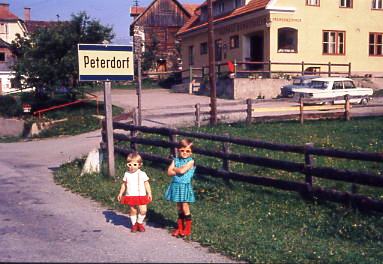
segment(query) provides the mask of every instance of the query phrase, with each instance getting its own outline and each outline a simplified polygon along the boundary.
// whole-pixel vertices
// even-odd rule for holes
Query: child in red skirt
[[[123,182],[121,186],[120,191],[117,197],[118,201],[122,204],[126,204],[130,206],[130,217],[132,225],[131,232],[144,232],[145,230],[143,223],[146,215],[147,209],[147,204],[152,201],[152,195],[148,177],[146,173],[140,170],[143,164],[141,156],[136,152],[132,152],[127,157],[127,167],[128,171],[124,175]]]

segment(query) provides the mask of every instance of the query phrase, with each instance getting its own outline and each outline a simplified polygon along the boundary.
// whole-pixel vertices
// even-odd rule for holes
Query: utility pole
[[[214,41],[213,15],[212,10],[212,0],[207,0],[208,6],[208,46],[209,68],[209,73],[210,95],[210,108],[211,106],[210,115],[210,124],[212,125],[216,125],[217,123],[217,112],[216,87],[215,64]]]
[[[142,85],[141,66],[141,53],[142,49],[141,38],[139,35],[138,40],[138,46],[139,48],[137,60],[137,69],[138,77],[137,84],[137,88],[136,92],[138,100],[138,113],[137,111],[138,118],[137,116],[138,123],[137,125],[141,126],[142,124],[142,106],[141,101],[142,89]]]

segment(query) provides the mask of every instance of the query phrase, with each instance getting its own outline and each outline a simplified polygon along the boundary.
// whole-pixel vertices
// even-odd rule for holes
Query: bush
[[[12,117],[19,116],[22,114],[22,110],[21,106],[14,97],[7,95],[3,96],[0,96],[0,116],[8,117]]]

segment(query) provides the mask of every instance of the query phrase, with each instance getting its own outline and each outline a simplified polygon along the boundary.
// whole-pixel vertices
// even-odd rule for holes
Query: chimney
[[[0,3],[0,10],[7,11],[9,11],[9,4],[7,3]]]
[[[31,17],[31,8],[27,7],[24,7],[24,21],[30,21]]]

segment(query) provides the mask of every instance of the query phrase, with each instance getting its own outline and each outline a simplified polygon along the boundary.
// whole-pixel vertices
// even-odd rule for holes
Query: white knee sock
[[[137,221],[137,215],[131,215],[130,218],[132,225],[135,225]]]
[[[146,216],[147,215],[144,215],[138,214],[137,221],[139,224],[142,224]]]

